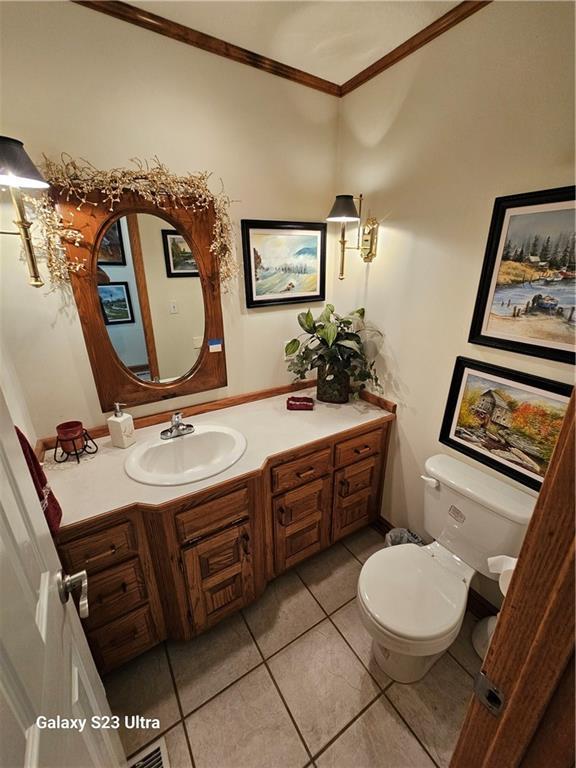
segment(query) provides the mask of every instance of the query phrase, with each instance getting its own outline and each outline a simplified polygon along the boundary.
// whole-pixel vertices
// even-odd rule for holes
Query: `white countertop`
[[[242,457],[228,469],[210,478],[180,486],[152,486],[139,483],[131,479],[124,470],[124,463],[131,450],[141,441],[156,438],[169,422],[136,430],[137,442],[128,449],[114,448],[108,436],[97,439],[98,452],[92,456],[84,455],[78,464],[73,458],[62,464],[54,463],[52,450],[47,451],[43,466],[49,483],[63,510],[62,526],[73,524],[112,510],[138,502],[155,505],[189,495],[251,472],[258,471],[269,457],[365,424],[386,416],[388,412],[363,400],[353,401],[344,405],[327,404],[316,401],[314,411],[287,411],[286,404],[287,394],[260,400],[186,418],[186,423],[224,425],[238,429],[247,439],[247,448]],[[314,396],[314,388],[293,393],[299,396]]]

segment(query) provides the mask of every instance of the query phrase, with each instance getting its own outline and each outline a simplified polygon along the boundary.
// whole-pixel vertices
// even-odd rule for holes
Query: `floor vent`
[[[147,747],[131,759],[129,768],[170,768],[170,763],[167,752],[165,739],[162,738]]]

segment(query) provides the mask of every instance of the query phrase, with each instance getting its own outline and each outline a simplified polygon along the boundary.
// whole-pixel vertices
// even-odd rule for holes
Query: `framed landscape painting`
[[[127,282],[109,282],[111,283],[98,285],[98,292],[105,324],[108,325],[115,325],[135,322],[128,284]]]
[[[320,223],[241,220],[247,308],[253,307],[322,301],[325,297],[325,273],[326,223]]]
[[[461,357],[457,357],[440,435],[441,442],[473,458],[534,489],[539,489],[549,464],[567,408],[572,388],[568,385]]]
[[[111,225],[108,227],[100,244],[97,262],[98,265],[115,266],[126,266],[126,258],[121,228],[119,219]]]
[[[163,246],[167,277],[199,277],[199,272],[197,262],[188,244],[183,236],[176,230],[162,229]]]
[[[469,338],[470,342],[574,364],[576,347],[576,325],[575,188],[571,186],[498,198],[495,202],[476,304]]]

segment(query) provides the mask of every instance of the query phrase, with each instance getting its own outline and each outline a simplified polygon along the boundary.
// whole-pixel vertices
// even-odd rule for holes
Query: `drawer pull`
[[[287,511],[284,507],[280,506],[278,509],[278,516],[277,514],[279,525],[286,526],[287,524],[286,519]]]
[[[344,497],[349,495],[350,490],[349,481],[345,479],[344,479],[340,481],[340,495]]]
[[[315,468],[310,468],[304,471],[296,473],[298,478],[301,479],[305,479],[305,478],[313,476],[316,472]]]
[[[357,455],[361,455],[371,451],[371,446],[367,445],[366,445],[361,448],[355,448],[354,451]]]
[[[97,602],[102,605],[106,599],[107,600],[123,593],[125,594],[127,592],[128,586],[124,580],[120,586],[120,587],[107,593],[101,593],[98,595]]]
[[[116,639],[110,641],[108,644],[111,647],[117,647],[125,644],[137,638],[139,634],[139,629],[135,628],[128,634],[123,636]]]
[[[246,556],[250,555],[250,547],[249,549],[250,538],[249,534],[246,532],[242,535],[241,539],[241,543],[243,551]]]
[[[98,560],[102,558],[112,556],[116,554],[117,550],[117,546],[115,544],[111,544],[109,549],[94,555],[87,556],[85,559],[85,562],[88,563]]]

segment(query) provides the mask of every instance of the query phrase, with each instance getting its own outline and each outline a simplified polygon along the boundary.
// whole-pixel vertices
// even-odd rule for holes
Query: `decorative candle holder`
[[[98,447],[80,421],[70,421],[59,424],[56,428],[57,436],[54,452],[54,460],[58,463],[62,463],[68,460],[70,456],[74,456],[79,464],[81,454],[94,454],[98,451]]]

